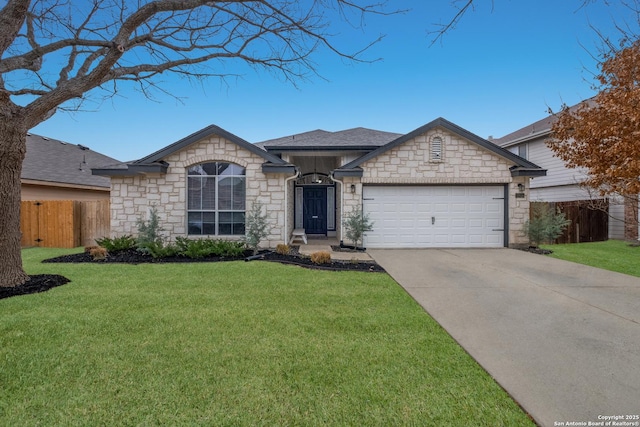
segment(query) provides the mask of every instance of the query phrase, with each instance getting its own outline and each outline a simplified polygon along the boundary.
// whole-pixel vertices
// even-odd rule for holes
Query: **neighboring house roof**
[[[92,168],[102,167],[119,161],[99,153],[79,144],[72,144],[62,141],[34,134],[28,133],[26,140],[26,154],[22,167],[21,179],[23,183],[35,184],[39,183],[62,184],[76,186],[101,187],[108,190],[110,186],[109,178],[92,175]]]
[[[536,138],[543,136],[548,136],[551,132],[551,127],[557,120],[556,114],[550,114],[550,115],[533,123],[502,137],[493,140],[494,143],[503,147],[509,147]],[[570,107],[569,110],[573,112],[586,103],[591,106],[595,104],[592,97],[591,98]]]
[[[360,166],[364,163],[378,156],[391,149],[400,145],[437,127],[441,127],[470,141],[496,154],[513,162],[515,165],[512,169],[512,174],[517,175],[537,176],[544,175],[546,171],[533,163],[526,160],[502,148],[497,145],[478,136],[445,119],[440,117],[378,148],[349,163],[346,164],[336,170],[335,176],[359,176],[362,172]]]
[[[341,131],[333,132],[322,130],[316,130],[299,134],[291,135],[258,143],[256,145],[270,152],[279,152],[289,150],[294,150],[298,151],[323,149],[330,150],[372,150],[388,143],[401,136],[401,134],[381,131],[359,127]]]
[[[168,165],[163,159],[172,154],[183,149],[188,146],[212,135],[218,136],[226,139],[253,153],[258,155],[265,159],[265,163],[262,170],[272,172],[294,172],[295,167],[291,165],[274,155],[215,125],[210,125],[155,152],[136,161],[121,164],[103,168],[94,168],[93,173],[97,175],[134,175],[140,173],[166,173]]]
[[[502,147],[508,147],[535,138],[542,136],[546,136],[550,134],[552,125],[558,120],[554,115],[550,115],[544,118],[522,128],[500,138],[493,139],[494,143]]]

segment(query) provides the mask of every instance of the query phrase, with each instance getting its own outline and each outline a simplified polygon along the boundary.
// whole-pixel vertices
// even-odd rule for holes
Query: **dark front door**
[[[303,193],[304,209],[303,216],[304,222],[304,226],[306,234],[326,234],[327,230],[327,194],[326,187],[304,187]]]

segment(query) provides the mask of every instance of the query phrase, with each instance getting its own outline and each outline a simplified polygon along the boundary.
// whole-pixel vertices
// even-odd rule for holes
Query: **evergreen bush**
[[[358,242],[362,242],[363,237],[365,232],[372,230],[373,224],[368,215],[363,213],[361,208],[358,207],[346,216],[343,222],[346,237],[353,242],[356,248],[358,247]]]
[[[551,209],[549,203],[534,203],[532,206],[532,218],[525,223],[524,232],[529,238],[531,247],[537,247],[542,243],[550,243],[562,234],[571,221],[566,219],[564,214]]]

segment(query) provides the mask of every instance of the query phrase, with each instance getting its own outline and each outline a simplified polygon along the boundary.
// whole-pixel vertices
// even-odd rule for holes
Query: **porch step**
[[[302,240],[303,244],[307,244],[307,236],[305,232],[305,229],[295,229],[292,231],[291,238],[288,244],[292,244],[295,240]]]

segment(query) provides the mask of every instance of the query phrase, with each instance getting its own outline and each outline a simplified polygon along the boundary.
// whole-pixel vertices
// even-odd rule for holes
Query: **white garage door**
[[[364,241],[365,247],[372,248],[481,247],[504,247],[504,186],[365,186],[363,190],[364,210],[373,222],[373,230],[366,233]]]

